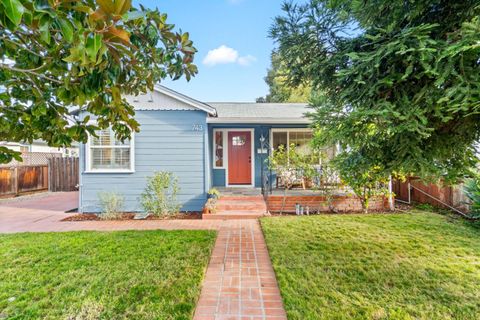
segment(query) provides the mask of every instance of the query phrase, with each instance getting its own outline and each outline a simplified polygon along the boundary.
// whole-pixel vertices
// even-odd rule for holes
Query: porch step
[[[263,202],[263,196],[259,195],[249,195],[251,196],[243,195],[222,195],[219,201],[219,202],[224,201],[256,201]]]
[[[255,219],[266,214],[267,208],[262,195],[258,195],[254,196],[250,195],[246,196],[239,195],[229,196],[223,196],[218,200],[216,213],[202,215],[202,219],[206,219],[210,220],[217,219]]]
[[[233,200],[225,200],[221,199],[217,205],[217,210],[220,211],[261,211],[265,209],[265,203],[263,199],[259,200],[243,200],[239,199]]]
[[[240,211],[219,211],[214,214],[204,214],[202,215],[202,219],[207,220],[225,220],[246,219],[256,219],[260,217],[264,216],[265,212]]]

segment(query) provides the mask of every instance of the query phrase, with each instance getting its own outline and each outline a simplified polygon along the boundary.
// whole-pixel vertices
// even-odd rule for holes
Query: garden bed
[[[305,208],[308,206],[311,214],[319,212],[322,213],[327,213],[332,211],[327,204],[325,196],[318,195],[296,194],[291,195],[287,195],[285,199],[283,195],[270,195],[268,198],[268,210],[272,213],[276,213],[280,212],[287,213],[296,213],[295,205],[298,204]],[[335,195],[333,198],[332,205],[335,210],[340,213],[347,213],[362,212],[363,210],[361,201],[356,196],[346,195]],[[382,196],[371,199],[369,206],[369,212],[383,212],[389,208],[388,197]]]
[[[81,213],[70,216],[63,219],[61,221],[112,221],[140,220],[177,220],[181,219],[194,220],[202,219],[202,214],[199,212],[190,212],[186,213],[178,213],[178,214],[161,217],[153,216],[151,215],[143,219],[135,219],[136,213],[126,213],[122,214],[120,218],[114,219],[103,219],[96,214],[92,213]]]

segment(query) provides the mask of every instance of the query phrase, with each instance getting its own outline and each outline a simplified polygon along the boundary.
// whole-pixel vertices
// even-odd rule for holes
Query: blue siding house
[[[239,187],[260,188],[262,182],[261,171],[268,154],[280,145],[288,146],[293,143],[300,147],[308,148],[312,135],[306,115],[307,104],[234,103],[203,103],[162,86],[156,86],[152,93],[126,98],[136,109],[136,119],[140,125],[140,132],[133,134],[130,140],[123,143],[116,140],[111,130],[103,130],[97,133],[97,138],[91,137],[88,143],[80,146],[80,185],[79,212],[99,212],[98,197],[100,191],[114,191],[125,196],[125,211],[142,211],[139,198],[146,185],[146,177],[151,176],[154,171],[170,171],[178,177],[180,190],[178,199],[182,206],[182,211],[201,211],[206,201],[208,190],[212,187]]]

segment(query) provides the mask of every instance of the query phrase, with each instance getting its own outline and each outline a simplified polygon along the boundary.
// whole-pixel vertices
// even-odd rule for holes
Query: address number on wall
[[[199,124],[193,124],[192,129],[194,131],[203,131],[203,125]]]

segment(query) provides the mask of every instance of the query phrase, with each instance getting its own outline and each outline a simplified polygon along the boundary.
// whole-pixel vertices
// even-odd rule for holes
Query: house
[[[12,150],[17,151],[24,153],[30,152],[31,153],[48,153],[59,154],[64,157],[73,156],[78,156],[78,145],[75,144],[68,148],[50,147],[45,141],[41,140],[34,140],[31,144],[25,143],[14,142],[10,142],[4,141],[0,142],[0,146],[4,146]]]
[[[289,146],[294,143],[300,148],[307,148],[313,132],[308,128],[310,121],[304,116],[308,109],[307,104],[245,103],[205,103],[186,96],[162,86],[156,86],[154,91],[148,94],[126,98],[136,109],[136,119],[140,124],[140,132],[133,134],[130,140],[123,143],[116,141],[111,129],[98,132],[98,138],[91,138],[87,144],[80,146],[80,181],[79,212],[99,212],[98,195],[102,190],[114,191],[125,196],[125,211],[141,211],[139,197],[145,187],[147,177],[152,175],[154,171],[170,171],[178,177],[180,189],[178,200],[183,204],[182,211],[201,211],[206,201],[208,190],[212,187],[239,187],[260,188],[262,184],[262,171],[266,171],[265,160],[271,151],[281,145]]]

